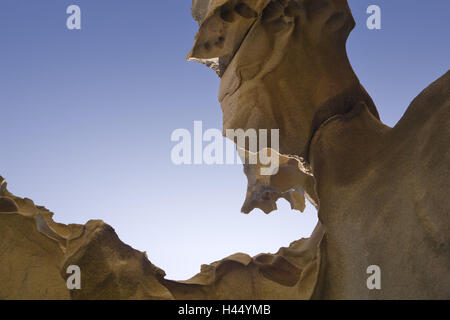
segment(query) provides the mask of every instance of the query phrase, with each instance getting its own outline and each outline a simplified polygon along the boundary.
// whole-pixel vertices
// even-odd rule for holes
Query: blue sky
[[[10,190],[18,196],[27,197],[55,212],[55,220],[66,223],[84,223],[90,219],[101,219],[113,226],[123,241],[137,249],[147,252],[151,261],[165,270],[171,279],[185,279],[197,273],[202,263],[209,263],[237,252],[250,253],[273,252],[299,238],[309,236],[318,218],[310,206],[304,214],[292,212],[286,202],[279,201],[279,211],[267,217],[259,211],[247,216],[239,213],[246,191],[246,179],[240,166],[174,166],[170,160],[171,134],[177,128],[193,129],[193,120],[202,120],[205,128],[221,128],[222,116],[217,98],[219,80],[214,72],[198,64],[184,61],[192,45],[197,26],[190,16],[190,1],[174,0],[157,1],[139,0],[43,0],[39,1],[1,0],[0,5],[0,81],[1,141],[0,172],[8,181]],[[349,57],[360,80],[374,99],[384,122],[392,126],[399,120],[413,98],[424,88],[448,70],[450,53],[449,28],[450,2],[446,0],[406,0],[384,1],[349,0],[357,25],[348,42]],[[72,4],[80,5],[82,12],[82,31],[69,31],[66,27],[66,8]],[[382,12],[382,30],[371,31],[366,28],[366,8],[372,4],[380,5]]]

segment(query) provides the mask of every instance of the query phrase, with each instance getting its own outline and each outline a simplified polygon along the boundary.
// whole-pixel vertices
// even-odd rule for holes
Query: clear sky
[[[219,80],[214,72],[198,64],[184,61],[192,45],[197,26],[190,16],[190,0],[39,0],[0,0],[0,133],[1,139],[0,172],[8,181],[10,191],[19,196],[27,197],[55,212],[55,221],[67,223],[84,223],[90,219],[101,219],[113,226],[122,240],[136,249],[147,252],[151,261],[165,270],[171,279],[186,279],[198,272],[201,264],[213,262],[236,252],[245,252],[253,255],[263,252],[273,252],[299,238],[309,236],[318,218],[311,206],[304,214],[291,211],[285,201],[279,201],[279,211],[267,217],[259,211],[247,216],[239,213],[246,191],[246,179],[240,166],[175,166],[171,161],[170,152],[174,144],[169,137],[176,128],[193,129],[193,120],[202,120],[205,128],[221,128],[222,116],[217,98]],[[361,81],[373,98],[385,123],[392,126],[399,120],[413,98],[424,88],[448,70],[450,57],[449,26],[450,0],[349,0],[357,25],[348,42],[350,60]],[[72,4],[80,5],[82,12],[82,31],[69,31],[66,27],[66,8]],[[372,4],[380,5],[382,12],[382,30],[368,30],[366,8]]]

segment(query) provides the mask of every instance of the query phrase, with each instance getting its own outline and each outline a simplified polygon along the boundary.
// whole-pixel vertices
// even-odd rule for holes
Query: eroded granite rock
[[[120,241],[113,228],[101,221],[92,220],[84,225],[66,225],[54,222],[52,213],[43,207],[37,206],[29,199],[23,199],[15,196],[5,189],[0,200],[0,271],[0,299],[173,299],[171,293],[158,282],[166,275],[151,263],[145,254],[134,249]],[[69,265],[78,265],[81,270],[81,290],[68,290],[66,280],[69,276],[66,271]]]
[[[319,210],[320,221],[311,238],[299,240],[273,254],[263,254],[253,257],[240,253],[203,267],[201,273],[186,281],[165,280],[163,272],[148,260],[146,254],[135,250],[120,241],[112,228],[101,221],[91,221],[84,225],[65,225],[54,222],[52,213],[29,200],[16,197],[7,191],[4,179],[0,178],[0,299],[334,299],[450,299],[449,200],[450,162],[450,71],[433,83],[414,100],[404,116],[393,129],[382,124],[375,106],[355,75],[347,58],[345,44],[354,22],[346,0],[196,0],[193,4],[193,15],[199,22],[200,30],[188,59],[206,63],[222,77],[219,97],[224,115],[224,129],[280,129],[280,171],[274,176],[259,176],[260,164],[246,165],[244,169],[249,181],[243,212],[259,208],[268,213],[276,208],[276,199],[286,198],[294,209],[303,210],[306,195]],[[82,288],[78,292],[66,290],[67,265],[77,264],[82,270]],[[368,290],[366,269],[371,265],[378,265],[382,272],[382,290]]]
[[[381,123],[376,107],[356,76],[347,57],[346,40],[355,23],[346,0],[310,0],[208,1],[207,14],[202,13],[199,31],[188,59],[196,61],[216,61],[213,67],[221,78],[219,97],[223,113],[224,137],[228,129],[280,130],[279,152],[281,156],[296,160],[301,171],[313,177],[314,189],[320,222],[325,232],[320,248],[321,263],[318,284],[314,297],[332,299],[429,299],[450,297],[450,218],[449,214],[450,168],[450,75],[449,71],[423,91],[411,104],[404,116],[393,129]],[[283,187],[277,186],[277,179],[258,176],[256,168],[245,165],[245,169],[249,182],[244,212],[259,208],[266,212],[274,211],[276,199],[284,195],[287,199],[305,192],[311,179],[305,179],[294,171],[281,178]],[[382,290],[369,290],[366,283],[368,268],[371,264],[379,266],[382,273]],[[257,14],[239,14],[241,2]],[[295,185],[294,193],[285,194],[288,185]],[[289,170],[297,165],[288,165]]]
[[[120,240],[112,227],[99,220],[92,220],[83,225],[74,224],[66,225],[53,222],[53,214],[43,207],[37,206],[30,200],[16,197],[6,190],[4,195],[0,200],[0,256],[2,260],[0,267],[0,298],[7,299],[183,299],[310,299],[317,284],[320,261],[319,247],[323,234],[322,228],[318,226],[312,237],[293,242],[288,248],[283,248],[274,254],[263,254],[253,257],[240,253],[208,265],[203,265],[200,273],[188,281],[174,281],[165,279],[165,273],[149,261],[146,253],[138,251],[125,244]],[[70,275],[66,272],[71,265],[77,265],[81,271],[81,290],[67,290],[66,281]]]

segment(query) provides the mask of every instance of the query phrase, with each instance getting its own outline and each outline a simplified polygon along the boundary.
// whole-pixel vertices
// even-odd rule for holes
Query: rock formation
[[[317,199],[319,217],[324,233],[320,246],[321,265],[318,284],[312,297],[336,299],[393,298],[450,298],[449,208],[450,154],[449,149],[450,75],[449,71],[415,99],[402,119],[393,129],[380,122],[376,107],[354,73],[347,57],[345,46],[349,34],[355,24],[346,0],[276,0],[242,1],[199,0],[194,2],[194,17],[200,22],[200,29],[188,59],[205,63],[217,71],[221,79],[219,98],[223,112],[223,129],[280,129],[280,155],[297,161],[297,169],[314,177],[314,191],[310,187],[310,180],[303,178],[301,173],[288,173],[289,177],[297,176],[296,188]],[[262,179],[246,168],[249,186],[243,211],[247,212],[256,206],[268,213],[275,208],[271,198],[281,196],[277,190],[291,190],[292,181],[283,176],[281,189],[277,178]],[[383,276],[382,290],[368,290],[366,269],[372,265],[379,265]],[[291,164],[289,168],[295,170],[296,166]]]
[[[53,214],[44,207],[37,206],[30,200],[16,197],[5,188],[0,195],[0,256],[2,260],[0,267],[0,299],[211,299],[310,299],[317,284],[320,262],[319,244],[323,236],[322,228],[318,225],[311,238],[295,241],[287,248],[282,248],[275,254],[261,254],[253,258],[243,253],[239,253],[209,265],[203,265],[200,273],[188,281],[173,281],[165,279],[165,273],[150,262],[145,254],[134,249],[120,241],[113,228],[101,221],[90,221],[84,225],[65,225],[53,222]],[[81,290],[67,290],[66,281],[69,276],[66,271],[70,265],[79,266],[82,272]]]
[[[188,59],[204,63],[216,71],[221,78],[219,97],[224,115],[224,129],[280,129],[280,139],[279,155],[280,165],[277,175],[265,176],[259,174],[260,163],[243,165],[248,181],[247,197],[241,211],[248,213],[257,207],[267,213],[275,210],[278,198],[288,199],[293,209],[304,210],[306,198],[318,208],[320,222],[310,238],[297,241],[273,254],[263,254],[253,257],[239,253],[201,268],[201,273],[186,281],[167,280],[163,271],[152,264],[144,253],[135,250],[120,241],[113,229],[102,221],[90,221],[85,225],[65,225],[54,222],[52,213],[29,200],[16,197],[7,190],[6,182],[0,176],[0,299],[396,299],[450,299],[449,201],[450,161],[450,71],[418,95],[396,127],[390,128],[381,123],[376,107],[354,73],[346,55],[345,44],[354,22],[346,0],[193,0],[192,14],[199,23],[199,31]],[[68,265],[78,265],[82,271],[82,289],[69,291],[66,286]],[[367,266],[378,265],[382,273],[382,290],[369,290],[366,285]],[[244,160],[251,152],[244,149]]]
[[[5,189],[0,194],[0,255],[2,263],[0,265],[0,299],[168,299],[173,299],[172,294],[158,282],[165,276],[164,272],[150,263],[145,254],[134,249],[120,241],[113,228],[101,221],[90,221],[84,225],[65,225],[53,222],[53,214],[44,207],[37,206],[29,199],[22,199],[14,196]],[[78,265],[82,271],[82,289],[69,291],[66,285],[67,274],[66,270],[69,265]]]

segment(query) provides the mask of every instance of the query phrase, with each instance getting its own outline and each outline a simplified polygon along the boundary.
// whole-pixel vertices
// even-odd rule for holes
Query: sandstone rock
[[[16,197],[8,192],[8,197],[0,197],[0,268],[0,299],[172,299],[171,293],[158,282],[165,276],[164,272],[151,264],[143,253],[135,250],[121,242],[112,228],[101,221],[90,221],[85,225],[67,225],[55,223],[52,218],[53,214],[43,207],[35,206],[31,200]],[[70,264],[80,266],[82,290],[68,290],[66,280],[69,275],[65,272]]]
[[[173,299],[172,295],[169,290],[160,284],[159,280],[166,276],[163,271],[150,263],[145,254],[134,249],[120,241],[113,228],[101,221],[89,221],[84,227],[83,235],[67,242],[65,258],[61,273],[62,277],[69,277],[64,271],[70,265],[76,265],[81,268],[83,277],[81,290],[71,290],[72,299],[144,299]]]
[[[0,196],[5,194],[7,191],[7,185],[6,180],[2,177],[0,175]]]
[[[282,248],[275,254],[262,254],[252,257],[242,253],[236,254],[210,265],[203,265],[200,273],[186,281],[174,281],[166,280],[162,282],[172,293],[175,299],[210,299],[215,300],[226,299],[286,299],[291,300],[296,299],[303,300],[312,298],[318,282],[318,275],[321,258],[319,249],[323,234],[323,229],[319,224],[310,239],[302,239],[294,242],[287,248]]]
[[[223,130],[232,129],[280,129],[280,157],[297,160],[298,166],[288,163],[277,177],[262,177],[257,174],[258,165],[244,167],[249,183],[244,212],[259,208],[266,212],[274,211],[276,199],[284,195],[296,206],[302,208],[301,192],[285,194],[291,184],[307,194],[312,180],[290,169],[297,168],[313,176],[315,201],[319,209],[319,219],[325,231],[320,247],[321,264],[318,285],[313,296],[317,298],[339,299],[450,298],[449,202],[450,180],[449,122],[450,118],[450,76],[448,72],[419,95],[398,124],[392,129],[381,123],[376,107],[353,71],[346,53],[346,40],[355,23],[346,0],[291,0],[253,1],[253,8],[258,17],[236,15],[236,2],[230,1],[210,2],[189,58],[195,60],[216,59],[221,79],[219,98],[223,113]],[[372,264],[382,268],[383,290],[368,290],[366,269]]]
[[[8,214],[0,213],[0,262],[0,281],[2,284],[0,287],[0,299],[69,299],[70,297],[64,280],[60,275],[60,266],[63,259],[63,253],[56,242],[37,231],[35,220],[31,217],[24,216],[18,213],[12,214]]]
[[[196,37],[194,46],[186,59],[203,63],[217,72],[221,77],[247,33],[249,29],[257,20],[259,14],[265,6],[270,0],[255,1],[251,0],[205,0],[207,1],[198,0],[193,2],[192,13],[194,17],[200,24],[200,29]]]
[[[31,200],[18,198],[10,194],[6,201],[11,210],[0,213],[0,256],[2,260],[0,267],[0,281],[5,285],[0,288],[0,298],[7,299],[181,299],[257,299],[310,299],[317,285],[321,257],[319,248],[323,235],[323,230],[319,225],[311,238],[293,242],[288,248],[282,248],[275,254],[263,254],[253,257],[240,253],[209,265],[202,266],[202,271],[191,279],[186,281],[173,281],[165,279],[165,273],[150,262],[146,253],[140,252],[123,243],[110,226],[101,221],[90,221],[84,225],[65,225],[53,222],[53,214],[43,207],[35,206]],[[69,275],[66,271],[72,264],[81,268],[81,290],[68,290],[66,284]]]
[[[7,197],[0,197],[0,213],[11,213],[16,212],[18,211],[18,207],[16,203],[11,199]]]
[[[277,209],[276,203],[278,199],[283,198],[288,201],[293,209],[303,212],[305,208],[305,196],[317,209],[318,201],[314,188],[314,178],[308,174],[304,173],[300,163],[296,158],[278,154],[275,150],[268,149],[267,153],[270,158],[271,153],[276,153],[279,160],[278,171],[276,175],[263,175],[261,172],[262,165],[260,161],[260,157],[256,154],[257,164],[251,164],[250,152],[246,150],[243,151],[242,161],[244,164],[244,171],[248,180],[247,195],[241,211],[247,214],[256,208],[260,209],[267,214]]]
[[[193,49],[187,58],[205,63],[217,71],[222,78],[219,96],[224,115],[224,129],[280,129],[280,149],[270,151],[279,153],[280,165],[278,172],[272,176],[260,175],[261,163],[245,164],[244,171],[249,181],[243,211],[249,212],[257,207],[267,213],[276,209],[276,201],[282,197],[289,201],[293,209],[304,210],[305,196],[318,208],[320,221],[310,238],[297,241],[273,254],[263,254],[253,257],[240,253],[202,267],[201,272],[187,281],[165,280],[165,274],[148,260],[147,255],[124,244],[111,227],[101,221],[90,221],[85,225],[66,225],[53,222],[53,213],[29,200],[16,197],[7,190],[4,179],[0,178],[0,299],[399,299],[450,299],[450,231],[449,227],[450,155],[450,71],[433,83],[415,99],[399,123],[393,129],[383,125],[373,102],[356,77],[347,58],[345,43],[354,22],[346,0],[194,0],[192,11],[200,26]],[[66,286],[67,268],[70,264],[80,266],[82,274],[82,289],[70,292]],[[382,290],[368,290],[366,269],[371,265],[378,265],[382,272]],[[244,150],[244,159],[250,155]]]

